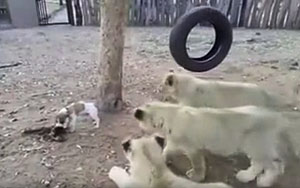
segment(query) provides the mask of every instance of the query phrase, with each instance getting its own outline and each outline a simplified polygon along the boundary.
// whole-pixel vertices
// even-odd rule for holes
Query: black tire
[[[224,59],[227,55],[230,49],[232,42],[232,28],[230,23],[226,16],[216,9],[211,7],[196,7],[186,14],[179,18],[176,24],[173,28],[170,34],[169,42],[169,46],[171,54],[177,63],[184,68],[190,71],[195,72],[204,72],[212,69],[219,65]],[[202,57],[197,58],[193,58],[189,57],[186,47],[187,38],[189,34],[193,27],[200,23],[205,21],[208,22],[214,27],[216,35],[215,41],[213,46],[207,54]]]

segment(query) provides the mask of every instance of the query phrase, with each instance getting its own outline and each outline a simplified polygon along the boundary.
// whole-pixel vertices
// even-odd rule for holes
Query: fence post
[[[245,26],[245,22],[246,10],[247,0],[242,0],[241,4],[242,3],[241,7],[240,16],[240,17],[238,26],[241,27]]]
[[[272,17],[271,21],[270,28],[276,28],[277,22],[277,18],[280,5],[281,1],[282,0],[275,0],[273,8],[272,16],[271,19]]]
[[[82,13],[80,4],[79,0],[75,0],[74,4],[76,19],[76,25],[77,25],[81,26],[82,24]]]
[[[282,1],[282,3],[279,14],[278,19],[278,23],[277,27],[279,28],[283,28],[285,27],[284,22],[285,19],[288,13],[288,12],[291,2],[290,0],[286,0]]]
[[[238,27],[238,20],[239,12],[241,4],[241,0],[233,0],[232,3],[231,8],[230,19],[232,26],[236,27],[237,25]]]
[[[289,12],[289,16],[287,20],[287,28],[292,29],[294,28],[297,16],[298,6],[299,0],[292,0],[291,3]]]
[[[71,25],[75,25],[73,14],[72,0],[66,0],[66,4],[67,10],[68,20]]]
[[[271,9],[274,2],[274,0],[267,0],[265,4],[264,11],[264,17],[262,21],[261,28],[266,28],[270,25],[269,24],[271,17]]]

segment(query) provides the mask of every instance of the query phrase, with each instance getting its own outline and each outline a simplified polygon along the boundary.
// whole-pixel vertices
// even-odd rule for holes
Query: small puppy
[[[99,128],[100,118],[99,120],[98,114],[98,110],[94,103],[89,103],[81,101],[78,102],[74,103],[73,103],[61,109],[56,116],[56,122],[55,126],[60,127],[68,128],[71,131],[69,132],[73,132],[75,131],[76,121],[77,117],[82,114],[87,114],[94,120],[96,125],[95,128]]]

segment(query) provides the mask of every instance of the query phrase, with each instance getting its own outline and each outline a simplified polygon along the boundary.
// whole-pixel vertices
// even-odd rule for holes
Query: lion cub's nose
[[[135,113],[134,114],[135,118],[139,120],[143,120],[144,113],[143,110],[139,109],[136,109]]]

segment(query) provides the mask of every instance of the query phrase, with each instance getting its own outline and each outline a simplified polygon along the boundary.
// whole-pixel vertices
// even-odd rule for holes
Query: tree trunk
[[[122,74],[124,39],[125,26],[127,21],[127,16],[128,0],[101,0],[101,31],[100,52],[99,77],[99,87],[97,100],[97,104],[100,111],[109,112],[121,110],[122,106]]]

